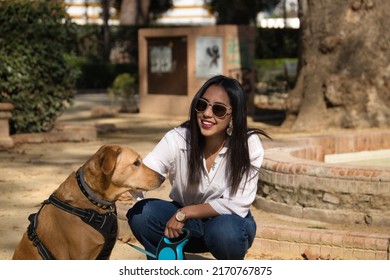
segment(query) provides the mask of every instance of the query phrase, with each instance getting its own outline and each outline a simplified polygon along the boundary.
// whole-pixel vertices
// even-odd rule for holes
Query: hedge
[[[67,104],[72,103],[75,90],[75,84],[78,73],[68,62],[65,56],[71,54],[76,33],[74,24],[67,19],[67,15],[62,5],[57,1],[18,1],[6,0],[0,2],[0,102],[8,102],[14,105],[13,117],[10,122],[10,133],[41,132],[51,130],[57,117],[67,108]]]

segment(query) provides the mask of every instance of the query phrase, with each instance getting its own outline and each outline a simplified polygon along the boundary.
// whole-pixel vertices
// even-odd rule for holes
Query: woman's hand
[[[176,220],[176,216],[175,218],[176,212],[168,221],[165,228],[164,233],[165,236],[169,238],[176,238],[183,234],[182,228],[184,227],[185,223],[180,222]]]
[[[186,217],[185,220],[192,219],[197,219],[210,218],[219,215],[208,203],[204,203],[206,204],[192,205],[186,206],[180,209],[181,212],[184,212]],[[183,228],[186,222],[179,222],[176,218],[176,212],[168,221],[164,231],[164,235],[169,238],[176,238],[183,234],[182,228]]]

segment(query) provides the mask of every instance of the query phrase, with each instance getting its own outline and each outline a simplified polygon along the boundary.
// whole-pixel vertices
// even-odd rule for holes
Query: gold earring
[[[230,136],[232,135],[233,129],[233,124],[232,120],[230,120],[229,125],[226,131],[227,135]]]

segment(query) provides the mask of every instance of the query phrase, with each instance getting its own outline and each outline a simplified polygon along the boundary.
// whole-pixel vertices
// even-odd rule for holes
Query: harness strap
[[[55,259],[50,252],[44,245],[42,241],[39,238],[36,232],[36,229],[38,225],[38,221],[37,217],[43,206],[43,204],[38,212],[38,213],[33,214],[29,215],[28,219],[29,219],[30,223],[27,229],[27,234],[29,239],[38,250],[39,253],[44,260],[53,260]]]
[[[100,223],[102,219],[102,215],[98,214],[99,216],[94,217],[94,213],[96,213],[95,211],[88,209],[83,209],[75,207],[62,201],[56,197],[55,197],[53,193],[44,203],[48,204],[49,203],[53,204],[53,205],[62,210],[75,215],[79,217],[84,221],[88,223],[94,219],[95,218],[97,223]]]
[[[62,201],[57,198],[52,194],[47,201],[57,207],[63,210],[80,217],[83,221],[97,230],[104,236],[105,242],[102,249],[100,253],[96,259],[101,260],[108,259],[116,241],[117,231],[118,229],[117,216],[115,212],[110,212],[105,214],[101,214],[91,209],[81,209],[70,205]]]
[[[91,209],[83,209],[75,207],[60,200],[52,194],[48,199],[44,201],[38,213],[29,215],[30,223],[28,227],[28,236],[44,260],[55,260],[53,256],[38,237],[36,230],[38,223],[38,217],[39,213],[45,204],[51,204],[62,210],[77,216],[84,222],[94,228],[102,234],[105,240],[103,247],[96,259],[99,260],[103,260],[108,259],[116,241],[118,226],[116,212],[101,214]]]

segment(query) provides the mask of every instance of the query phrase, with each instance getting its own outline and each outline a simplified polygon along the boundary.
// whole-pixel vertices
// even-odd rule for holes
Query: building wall
[[[173,8],[164,13],[156,22],[159,24],[182,25],[211,25],[215,24],[215,17],[211,14],[209,12],[205,6],[204,0],[173,0]],[[101,13],[102,12],[100,0],[63,0],[67,8],[67,12],[74,21],[79,24],[102,24]],[[113,7],[111,7],[110,12],[111,18],[109,23],[114,25],[119,24],[119,18],[117,14],[117,10]]]
[[[164,13],[160,18],[156,20],[156,23],[163,25],[182,25],[205,26],[215,25],[216,20],[214,15],[208,10],[204,0],[173,0],[173,8]],[[101,7],[100,0],[64,0],[69,15],[77,24],[102,24],[101,13]],[[281,3],[276,7],[275,12],[277,15],[270,15],[264,12],[259,13],[257,19],[257,26],[263,28],[299,28],[299,20],[296,16],[297,12],[297,0],[288,0],[286,3],[286,8],[288,13],[293,15],[289,15],[286,20],[280,16]],[[111,18],[109,23],[114,25],[119,24],[119,20],[117,10],[113,7],[111,7],[110,12]]]
[[[204,82],[210,77],[217,74],[221,74],[235,78],[242,83],[248,95],[248,109],[251,114],[253,107],[254,86],[255,74],[253,65],[254,57],[254,28],[234,25],[218,25],[220,26],[196,27],[156,28],[140,29],[138,37],[139,46],[140,108],[140,113],[150,113],[158,115],[165,115],[186,116],[193,97]],[[163,38],[167,43],[162,43],[161,48],[165,54],[161,54],[161,61],[169,59],[169,46],[174,51],[175,47],[173,42],[169,42],[169,38],[179,38],[186,41],[187,48],[185,52],[186,66],[180,70],[186,72],[179,77],[171,75],[164,69],[156,73],[151,70],[156,59],[151,53],[155,51],[149,45],[150,39]],[[181,87],[181,92],[170,93],[165,90],[169,85],[178,83],[180,79],[186,79],[186,85]],[[149,84],[156,80],[150,79],[149,75],[166,77],[166,80],[160,82],[157,86]],[[175,71],[175,67],[181,67],[182,63],[171,55],[171,71]],[[161,92],[156,92],[155,88],[161,88]]]
[[[101,15],[102,11],[101,6],[101,0],[64,0],[64,2],[67,12],[74,22],[81,25],[86,24],[101,24],[103,23]],[[110,9],[110,17],[109,24],[119,24],[119,22],[117,14],[117,10],[112,6]]]

